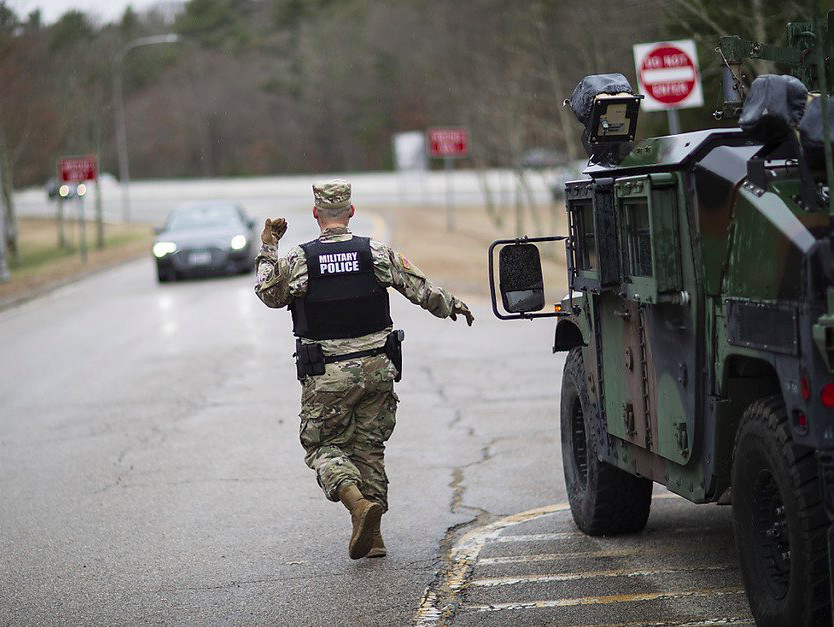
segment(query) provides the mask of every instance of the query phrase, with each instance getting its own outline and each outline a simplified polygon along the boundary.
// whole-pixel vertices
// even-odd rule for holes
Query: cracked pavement
[[[508,514],[564,499],[557,443],[557,407],[562,357],[551,355],[552,323],[501,323],[492,317],[486,303],[473,303],[475,326],[436,319],[392,292],[392,310],[397,326],[407,330],[398,424],[387,450],[391,510],[382,520],[389,556],[385,559],[352,561],[348,558],[349,516],[341,506],[325,500],[303,460],[297,420],[300,389],[294,377],[289,314],[265,308],[252,294],[252,276],[156,285],[150,258],[98,274],[0,314],[0,503],[0,624],[60,623],[408,624],[450,545],[467,529]],[[296,241],[310,234],[297,229]]]
[[[728,508],[692,505],[658,490],[646,531],[630,538],[589,538],[576,531],[566,504],[557,423],[563,355],[552,355],[553,321],[500,322],[483,302],[469,302],[477,318],[474,327],[437,319],[392,293],[392,310],[397,326],[407,331],[397,427],[386,451],[391,511],[382,519],[388,558],[353,561],[348,558],[349,514],[321,494],[298,441],[299,386],[295,378],[289,313],[266,309],[252,294],[252,276],[157,285],[150,258],[96,275],[0,314],[0,624],[172,624],[391,625],[452,623],[456,625],[657,623],[661,624],[750,623],[735,556]],[[306,216],[292,220],[288,238],[309,239],[314,233],[295,228]]]

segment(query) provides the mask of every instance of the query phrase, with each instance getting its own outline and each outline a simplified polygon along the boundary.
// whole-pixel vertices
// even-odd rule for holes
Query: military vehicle
[[[788,26],[788,46],[780,48],[730,37],[720,39],[725,68],[723,117],[740,115],[739,125],[634,141],[640,101],[622,74],[586,76],[573,93],[569,104],[585,128],[582,137],[590,158],[583,178],[566,183],[567,235],[497,241],[489,249],[493,310],[502,320],[558,316],[553,351],[568,351],[561,387],[561,435],[565,480],[573,518],[580,529],[591,535],[635,533],[645,528],[654,481],[692,502],[731,504],[745,588],[755,620],[765,626],[831,623],[830,557],[834,503],[834,204],[832,194],[831,130],[834,99],[809,96],[806,84],[826,94],[832,77],[822,51],[834,49],[825,28],[795,22]],[[538,243],[556,240],[566,243],[569,294],[546,313]],[[766,58],[788,66],[794,76],[764,75],[745,88],[739,71],[744,58]]]

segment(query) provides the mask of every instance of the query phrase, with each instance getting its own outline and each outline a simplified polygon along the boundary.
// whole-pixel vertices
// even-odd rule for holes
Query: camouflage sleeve
[[[372,240],[371,245],[374,261],[376,278],[382,285],[393,287],[412,302],[420,306],[439,318],[447,318],[452,311],[455,300],[453,295],[443,288],[435,285],[413,264],[403,255],[393,250],[385,244]]]
[[[265,305],[271,308],[280,308],[286,306],[295,298],[302,297],[306,294],[307,284],[307,269],[306,258],[301,247],[293,247],[285,257],[278,257],[277,246],[263,244],[255,262],[256,266],[256,276],[255,293]]]

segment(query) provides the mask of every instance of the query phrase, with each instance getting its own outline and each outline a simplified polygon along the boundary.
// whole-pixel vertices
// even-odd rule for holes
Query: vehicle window
[[[574,208],[574,214],[576,221],[578,248],[576,252],[576,263],[579,269],[588,270],[596,268],[598,264],[594,226],[593,213],[593,205],[591,200],[575,201]]]
[[[625,204],[627,225],[628,266],[631,276],[653,277],[651,253],[651,237],[648,202],[644,200],[635,202],[629,202]]]
[[[206,206],[202,207],[191,207],[176,210],[172,215],[169,222],[168,228],[174,230],[189,228],[234,226],[240,224],[241,220],[238,212],[235,207],[227,206]]]

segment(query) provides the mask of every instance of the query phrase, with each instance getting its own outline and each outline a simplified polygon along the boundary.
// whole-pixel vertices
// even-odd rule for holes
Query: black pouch
[[[397,374],[395,378],[395,382],[399,382],[402,377],[402,343],[406,335],[403,330],[394,330],[387,336],[385,346],[385,352],[397,370]]]
[[[325,374],[325,365],[323,352],[320,344],[316,343],[304,344],[299,338],[296,342],[296,352],[295,354],[298,380],[302,380],[308,376],[316,376]]]

